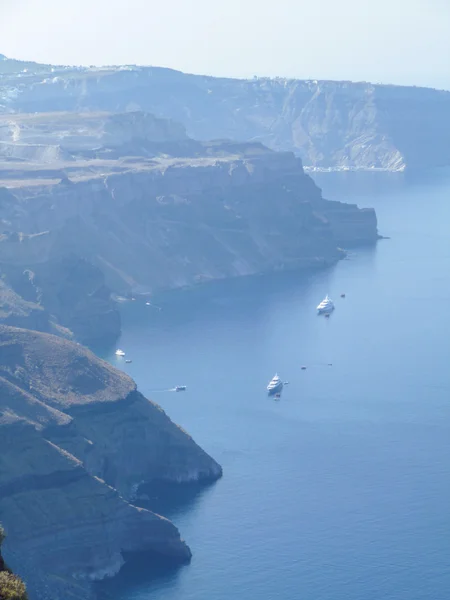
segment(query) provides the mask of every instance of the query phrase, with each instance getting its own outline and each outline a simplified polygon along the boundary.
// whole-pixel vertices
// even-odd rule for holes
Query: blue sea
[[[376,207],[380,233],[390,238],[379,242],[375,248],[356,248],[334,268],[310,274],[289,273],[223,282],[163,296],[151,307],[136,301],[123,308],[123,335],[118,344],[134,362],[129,365],[111,355],[109,361],[131,374],[142,392],[155,401],[224,467],[224,478],[203,490],[186,490],[176,498],[154,498],[154,507],[173,520],[193,551],[192,563],[177,570],[143,560],[127,565],[117,579],[103,586],[103,595],[114,600],[446,600],[450,593],[450,174],[441,172],[426,175],[324,174],[316,178],[326,197]],[[265,387],[276,371],[288,382],[279,401],[267,398]],[[316,316],[315,307],[328,292],[337,306],[330,319]],[[165,391],[176,385],[189,386],[184,394]]]

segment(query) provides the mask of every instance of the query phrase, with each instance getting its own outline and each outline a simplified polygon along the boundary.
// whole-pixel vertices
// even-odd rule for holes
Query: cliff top
[[[240,82],[254,86],[263,86],[268,83],[282,85],[296,83],[306,86],[353,87],[361,87],[372,86],[378,89],[395,90],[414,90],[446,91],[420,86],[409,86],[392,83],[376,83],[365,81],[360,81],[325,79],[301,79],[293,77],[280,77],[258,76],[243,78],[216,76],[197,73],[187,73],[173,68],[150,65],[125,64],[105,65],[56,65],[16,59],[0,54],[0,61],[4,63],[0,68],[0,73],[32,77],[34,75],[52,75],[56,77],[74,78],[79,77],[105,77],[117,74],[143,73],[148,76],[163,79],[194,78],[209,83],[213,82],[228,83]]]
[[[214,167],[227,164],[247,158],[238,154],[231,154],[218,157],[205,156],[188,158],[184,157],[156,157],[147,160],[142,157],[129,158],[125,157],[114,160],[95,159],[82,161],[58,161],[49,165],[45,164],[25,163],[21,162],[5,164],[0,170],[0,187],[15,189],[25,187],[42,187],[53,186],[59,183],[67,184],[98,179],[103,181],[108,175],[147,172],[163,173],[169,169],[178,169],[208,167]]]
[[[273,156],[274,152],[258,142],[235,142],[228,140],[197,141],[187,137],[184,127],[171,120],[156,118],[151,114],[140,111],[114,114],[107,112],[69,112],[65,111],[31,114],[0,115],[0,160],[0,186],[11,188],[54,185],[62,181],[66,183],[89,180],[98,178],[103,179],[110,174],[145,171],[164,171],[170,167],[197,167],[214,165],[242,159]]]
[[[398,171],[410,167],[442,166],[450,163],[450,156],[447,143],[450,125],[450,92],[424,88],[345,81],[307,80],[276,78],[233,79],[191,74],[164,68],[145,66],[70,67],[42,65],[7,60],[0,62],[0,113],[9,114],[79,110],[124,112],[140,110],[184,124],[189,137],[200,140],[219,138],[259,141],[275,150],[288,150],[297,153],[307,166],[322,169],[377,169]]]
[[[71,159],[80,155],[84,158],[95,155],[95,150],[100,148],[111,149],[136,145],[139,149],[142,145],[180,142],[188,139],[184,127],[180,124],[169,119],[156,117],[152,114],[140,111],[115,114],[104,112],[83,112],[64,112],[10,115],[0,117],[0,155],[10,160],[33,160],[46,163]]]
[[[36,405],[30,396],[55,409],[66,410],[78,406],[100,403],[119,401],[136,389],[135,383],[127,376],[96,357],[93,353],[83,347],[52,335],[10,327],[0,326],[0,377],[17,388],[16,392],[24,412],[20,416],[35,422]],[[56,418],[55,412],[51,418]]]

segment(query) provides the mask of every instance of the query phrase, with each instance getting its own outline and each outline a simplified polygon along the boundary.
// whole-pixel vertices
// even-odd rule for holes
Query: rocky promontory
[[[188,138],[183,127],[145,113],[135,112],[122,114],[92,113],[57,113],[0,117],[0,128],[10,157],[0,165],[0,250],[0,268],[6,288],[27,302],[28,310],[36,306],[45,309],[42,317],[73,333],[78,340],[90,344],[115,340],[121,324],[110,294],[150,294],[212,280],[280,270],[300,270],[333,265],[343,254],[341,248],[375,242],[378,238],[375,211],[323,199],[320,190],[303,170],[302,161],[291,152],[275,152],[258,143],[241,143],[226,141],[201,142]],[[3,321],[21,325],[22,321]]]
[[[165,555],[172,562],[184,562],[190,560],[190,552],[175,526],[166,519],[131,503],[141,485],[152,486],[161,481],[177,482],[214,480],[221,476],[221,468],[181,429],[174,425],[162,410],[139,393],[133,381],[78,345],[55,336],[26,330],[0,326],[0,518],[8,534],[5,546],[5,555],[12,569],[26,580],[35,597],[61,600],[70,597],[91,598],[91,581],[114,575],[123,565],[125,552],[144,551]]]

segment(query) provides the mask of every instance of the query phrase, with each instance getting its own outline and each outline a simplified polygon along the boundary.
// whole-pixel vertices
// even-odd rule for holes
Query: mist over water
[[[450,175],[414,176],[348,173],[317,176],[325,197],[376,207],[380,233],[389,237],[374,248],[358,249],[332,269],[307,275],[289,273],[213,284],[155,299],[162,311],[134,302],[123,307],[123,334],[118,344],[133,362],[127,365],[112,355],[107,358],[135,378],[141,391],[155,401],[224,467],[224,478],[210,487],[181,489],[176,499],[167,488],[150,495],[149,506],[174,520],[193,551],[192,564],[177,570],[143,558],[127,565],[117,579],[101,586],[102,597],[117,600],[227,600],[231,598],[267,600],[425,600],[446,598],[450,584],[450,518],[448,508],[450,493],[450,311]],[[265,387],[276,371],[288,382],[279,401],[267,398]],[[329,292],[337,307],[330,319],[318,317],[314,307]],[[176,385],[188,385],[185,393],[168,392]]]

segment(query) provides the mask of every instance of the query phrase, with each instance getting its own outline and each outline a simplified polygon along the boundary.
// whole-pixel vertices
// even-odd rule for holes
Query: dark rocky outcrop
[[[90,581],[115,574],[123,563],[123,553],[143,550],[165,555],[169,561],[180,562],[189,560],[190,552],[172,522],[130,503],[141,485],[151,486],[162,480],[171,482],[208,481],[221,477],[221,468],[185,432],[172,423],[162,410],[139,393],[133,381],[78,345],[47,334],[0,326],[0,518],[9,534],[5,549],[9,565],[25,579],[35,596],[61,600],[70,597],[89,599],[92,592]]]
[[[257,140],[277,150],[289,150],[299,154],[307,166],[323,168],[376,168],[392,170],[450,165],[450,92],[421,88],[346,82],[258,78],[243,80],[192,75],[168,69],[153,67],[120,67],[88,68],[52,67],[30,63],[27,75],[23,74],[23,63],[16,61],[3,61],[3,111],[36,112],[62,110],[115,111],[141,110],[184,123],[189,135],[197,139],[228,138],[242,141]]]

